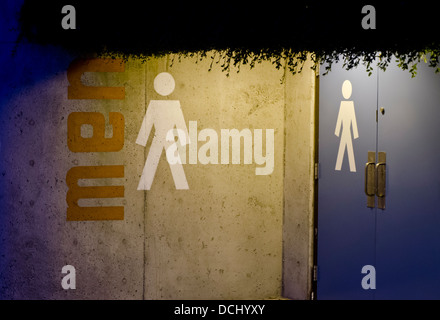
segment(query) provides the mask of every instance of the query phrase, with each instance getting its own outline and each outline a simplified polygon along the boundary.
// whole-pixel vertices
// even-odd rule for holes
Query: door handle
[[[367,162],[365,165],[365,173],[364,186],[365,194],[368,196],[374,196],[376,192],[376,188],[377,188],[374,183],[371,183],[369,177],[369,170],[370,166],[375,166],[375,162]],[[374,174],[375,174],[374,170],[373,173]]]
[[[377,198],[378,196],[377,207],[380,209],[385,209],[386,199],[386,173],[387,169],[386,160],[386,153],[384,152],[378,152],[378,163],[377,163],[375,168],[376,192],[375,191]]]
[[[384,162],[380,162],[376,164],[375,172],[376,170],[376,193],[375,191],[376,196],[381,197],[385,197],[385,193],[386,171],[386,163]],[[380,168],[383,167],[381,171]]]
[[[386,187],[386,152],[378,152],[378,161],[376,164],[376,153],[372,151],[368,151],[368,159],[365,165],[364,190],[367,197],[367,207],[372,208],[376,207],[376,195],[377,197],[377,208],[381,209],[385,209]]]
[[[364,189],[364,191],[367,197],[367,207],[372,208],[376,207],[375,206],[375,194],[376,190],[375,177],[375,169],[376,153],[372,151],[369,151],[367,161],[365,165]],[[373,168],[373,170],[370,169]]]

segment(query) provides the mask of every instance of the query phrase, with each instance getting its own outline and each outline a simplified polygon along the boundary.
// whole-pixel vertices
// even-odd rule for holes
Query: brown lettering
[[[109,122],[113,128],[113,138],[105,138],[105,118],[103,114],[96,112],[74,112],[68,115],[67,131],[68,137],[68,147],[73,152],[114,152],[119,151],[123,148],[124,142],[124,118],[121,113],[111,112],[109,114]],[[89,138],[85,138],[81,136],[81,126],[89,123],[93,128],[93,136]]]
[[[77,184],[79,179],[115,178],[124,177],[124,166],[119,165],[115,166],[85,166],[73,167],[67,172],[66,183],[69,189],[66,196],[67,208],[67,221],[74,221],[99,220],[124,220],[124,206],[91,207],[81,207],[77,204],[79,199],[92,198],[117,198],[124,197],[124,186],[93,186],[81,187]]]
[[[72,62],[68,68],[67,73],[67,78],[69,82],[68,91],[68,99],[125,99],[125,87],[112,87],[90,86],[85,86],[81,81],[82,75],[86,72],[125,72],[125,64],[123,60],[119,59],[93,59],[83,60],[77,59]]]

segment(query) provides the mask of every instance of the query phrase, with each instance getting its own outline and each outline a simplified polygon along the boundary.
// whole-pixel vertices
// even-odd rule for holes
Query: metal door
[[[317,299],[373,299],[373,292],[361,289],[361,271],[364,265],[374,265],[375,251],[375,222],[376,208],[367,208],[364,190],[364,167],[369,151],[376,151],[376,130],[375,113],[377,102],[377,76],[375,71],[370,77],[362,67],[346,72],[342,67],[342,62],[332,66],[332,71],[324,76],[320,75],[319,110],[319,173],[318,206],[318,242]],[[348,80],[351,85],[351,93],[346,91],[345,98],[342,91],[344,83]],[[344,108],[350,100],[354,109],[354,116]],[[346,139],[351,139],[353,154],[350,168],[349,145]],[[339,171],[337,167],[338,155],[342,161]]]
[[[343,70],[341,64],[334,66],[329,74],[320,78],[319,160],[320,164],[318,204],[318,272],[317,299],[440,299],[440,152],[439,148],[440,126],[437,122],[440,118],[440,76],[422,62],[416,77],[412,78],[408,71],[402,71],[393,60],[387,71],[374,72],[369,78],[363,66],[349,71]],[[350,171],[346,148],[340,172],[334,169],[340,142],[344,139],[335,135],[335,125],[342,100],[341,87],[346,79],[352,83],[352,94],[350,98],[354,104],[359,138],[354,140],[354,131],[350,131],[356,164],[356,171]],[[364,265],[374,267],[374,286],[365,288],[362,283],[367,274],[363,269]]]
[[[379,108],[383,108],[378,117],[378,150],[386,152],[386,177],[386,208],[377,212],[377,258],[376,272],[377,280],[376,299],[440,299],[440,293],[440,122],[440,74],[435,74],[433,69],[423,62],[418,65],[418,71],[415,78],[411,78],[409,72],[399,69],[393,60],[392,67],[379,74]]]

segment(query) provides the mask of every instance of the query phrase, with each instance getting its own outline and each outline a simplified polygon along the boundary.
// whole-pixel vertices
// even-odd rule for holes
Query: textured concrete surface
[[[307,62],[302,73],[294,76],[289,75],[286,79],[285,124],[286,129],[285,134],[284,204],[283,245],[283,295],[292,299],[310,299],[311,287],[313,257],[313,233],[314,223],[313,219],[314,205],[314,156],[315,148],[314,144],[315,130],[315,74],[310,68],[310,62]]]
[[[23,88],[23,81],[10,85],[11,98],[2,108],[2,167],[3,171],[2,206],[2,274],[2,298],[36,298],[41,299],[64,298],[82,299],[131,298],[140,299],[143,295],[144,232],[143,227],[144,196],[136,191],[136,179],[144,158],[133,149],[133,134],[127,125],[124,149],[117,153],[73,153],[67,147],[67,116],[74,111],[97,111],[105,115],[112,111],[119,111],[123,113],[128,124],[139,117],[138,110],[144,103],[143,66],[133,62],[127,63],[125,73],[116,77],[103,74],[94,76],[97,85],[110,84],[125,84],[130,78],[130,85],[126,85],[126,97],[125,101],[81,100],[68,100],[66,70],[73,58],[58,56],[47,59],[41,58],[39,67],[15,71],[25,77],[36,77],[39,70],[48,78],[36,79],[32,86]],[[103,183],[125,186],[125,199],[112,199],[114,205],[125,205],[125,217],[124,221],[66,221],[66,173],[72,166],[107,165],[118,164],[125,165],[125,178]],[[76,268],[77,290],[63,290],[60,285],[62,276],[61,268],[68,263]],[[81,205],[106,205],[106,200],[86,200]],[[52,62],[54,58],[62,60],[61,65]],[[93,181],[81,183],[93,185]]]
[[[222,299],[265,298],[281,295],[282,247],[283,177],[284,87],[280,83],[281,73],[269,64],[261,65],[250,71],[245,68],[239,73],[231,73],[229,78],[218,69],[208,73],[209,60],[195,64],[193,59],[185,59],[169,68],[165,59],[150,64],[147,70],[147,99],[156,99],[149,85],[157,73],[167,70],[175,77],[176,88],[170,99],[179,99],[186,121],[197,120],[199,130],[210,127],[219,133],[221,129],[266,128],[275,129],[275,168],[273,174],[266,176],[255,176],[255,165],[187,164],[185,168],[190,190],[175,190],[165,158],[161,162],[151,191],[146,194],[146,243],[147,265],[145,271],[147,298],[195,298]]]
[[[10,74],[5,70],[1,100],[0,175],[1,190],[0,297],[4,299],[262,299],[279,297],[283,294],[290,298],[307,299],[310,288],[311,236],[311,163],[313,128],[314,73],[305,68],[302,75],[287,78],[285,83],[279,82],[284,72],[277,70],[269,63],[263,63],[250,70],[244,66],[238,74],[233,70],[228,78],[217,66],[208,72],[210,60],[195,63],[195,58],[171,62],[172,56],[145,62],[127,60],[124,73],[85,73],[82,80],[85,85],[125,86],[125,100],[68,100],[66,71],[74,57],[53,49],[28,46],[20,51],[15,57],[5,56],[7,62],[21,64]],[[265,176],[255,176],[256,164],[185,164],[184,168],[190,190],[176,190],[166,158],[162,155],[151,190],[138,192],[137,187],[153,135],[145,148],[135,143],[148,102],[153,99],[180,100],[186,123],[197,120],[198,129],[211,128],[220,133],[221,129],[275,129],[274,156],[275,164],[273,174]],[[74,166],[124,165],[124,178],[80,181],[78,185],[124,185],[124,199],[81,199],[80,206],[124,206],[124,221],[66,221],[66,172]],[[100,112],[108,119],[109,112],[121,112],[125,119],[125,141],[122,151],[81,153],[71,152],[67,145],[67,118],[73,112]],[[164,71],[171,73],[176,81],[175,91],[165,99],[154,92],[153,81],[156,75]],[[61,286],[61,268],[68,263],[76,268],[76,290],[64,290]],[[91,136],[91,127],[83,126],[83,136]],[[112,127],[106,125],[106,137],[111,137]],[[26,57],[25,52],[33,52],[33,57]],[[5,51],[12,49],[4,45]]]

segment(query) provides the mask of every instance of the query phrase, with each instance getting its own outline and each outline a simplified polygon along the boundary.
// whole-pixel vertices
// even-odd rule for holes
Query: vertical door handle
[[[386,167],[387,169],[386,160],[386,153],[384,152],[378,152],[378,163],[377,163],[375,168],[376,184],[376,192],[375,192],[378,200],[377,203],[377,207],[380,209],[385,209],[386,197]]]
[[[380,162],[376,164],[376,196],[379,197],[385,197],[386,168],[386,163],[384,162]]]
[[[376,207],[375,206],[375,193],[376,189],[375,180],[375,169],[376,153],[373,151],[369,151],[367,161],[365,165],[364,189],[364,191],[367,197],[367,207],[372,208]]]
[[[374,196],[375,194],[375,189],[374,180],[373,178],[371,182],[369,178],[368,179],[369,174],[369,170],[370,166],[375,166],[375,162],[367,162],[365,165],[365,177],[364,184],[365,194],[368,196]],[[374,175],[374,170],[373,173]]]

